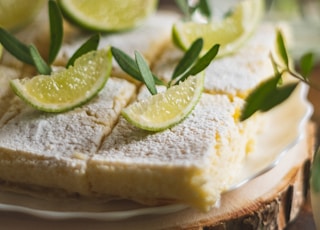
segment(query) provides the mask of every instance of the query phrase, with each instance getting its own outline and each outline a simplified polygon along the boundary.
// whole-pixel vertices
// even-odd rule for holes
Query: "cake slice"
[[[154,133],[141,130],[131,125],[122,117],[110,135],[106,137],[97,153],[90,158],[87,165],[87,173],[92,191],[103,196],[112,196],[131,199],[142,203],[151,204],[177,202],[185,203],[203,210],[208,210],[219,203],[221,193],[231,185],[245,155],[245,146],[246,142],[237,123],[237,108],[244,102],[240,100],[230,101],[227,95],[215,95],[203,94],[202,98],[192,113],[186,120],[172,128],[161,132]]]
[[[210,94],[217,94],[228,95],[232,100],[242,98],[240,99],[245,99],[251,91],[263,81],[274,75],[274,70],[271,62],[270,55],[274,51],[276,42],[276,28],[274,24],[265,23],[260,25],[250,39],[236,52],[234,54],[213,60],[211,64],[205,69],[205,82],[204,91]],[[171,43],[164,51],[157,62],[153,66],[153,72],[160,78],[167,82],[170,80],[174,68],[183,55],[183,52]],[[256,143],[256,137],[262,128],[266,118],[265,117],[254,115],[245,125],[240,123],[238,124],[243,126],[243,135],[247,136],[247,153],[250,153],[254,151]],[[241,110],[239,106],[238,110],[239,114]]]
[[[271,76],[274,72],[270,57],[270,53],[274,51],[276,35],[276,29],[274,25],[268,24],[266,23],[261,25],[246,44],[242,48],[232,55],[230,55],[216,59],[209,65],[205,71],[205,91],[212,94],[227,94],[232,97],[236,97],[245,98],[251,90],[255,87],[262,81]],[[153,67],[153,72],[159,77],[167,82],[169,81],[174,68],[184,53],[172,44],[167,47]]]
[[[16,114],[9,116],[4,115],[7,119],[3,120],[0,129],[0,180],[15,183],[19,183],[30,186],[37,186],[56,189],[60,189],[69,193],[89,194],[89,185],[86,174],[87,161],[93,154],[97,152],[103,138],[108,135],[117,121],[121,110],[134,96],[136,87],[127,81],[115,78],[110,78],[105,88],[89,103],[82,107],[78,108],[66,113],[56,114],[50,114],[37,111],[18,100],[19,105],[21,109]],[[16,104],[15,102],[8,111],[15,110]]]

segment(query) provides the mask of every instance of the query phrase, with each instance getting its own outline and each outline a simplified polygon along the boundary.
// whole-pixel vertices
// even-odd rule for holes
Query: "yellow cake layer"
[[[87,170],[92,190],[97,193],[128,198],[145,203],[157,203],[165,201],[176,201],[186,203],[204,210],[208,210],[212,206],[219,202],[221,192],[228,188],[233,181],[235,175],[238,171],[241,162],[245,155],[245,138],[242,137],[240,129],[235,119],[236,109],[243,101],[231,102],[227,96],[204,94],[193,112],[185,121],[166,131],[154,133],[141,130],[131,125],[121,117],[119,122],[109,136],[107,136],[98,152],[88,161]]]
[[[7,181],[47,187],[64,189],[68,192],[74,192],[82,194],[88,194],[89,190],[86,172],[86,163],[89,157],[96,153],[100,145],[103,138],[108,135],[117,121],[121,110],[131,100],[135,93],[135,86],[124,80],[111,78],[103,91],[94,99],[89,103],[82,107],[66,113],[56,114],[50,114],[37,111],[25,105],[19,100],[21,109],[16,111],[17,104],[13,104],[13,108],[8,110],[9,116],[3,115],[8,118],[3,123],[0,129],[0,179]],[[18,112],[15,115],[11,110]]]

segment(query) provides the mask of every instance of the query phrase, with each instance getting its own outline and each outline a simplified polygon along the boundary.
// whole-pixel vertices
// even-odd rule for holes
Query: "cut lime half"
[[[134,27],[138,25],[146,18],[155,11],[157,4],[157,0],[97,0],[93,1],[83,0],[59,0],[58,2],[60,5],[62,10],[67,17],[72,21],[82,27],[90,30],[103,31],[116,31],[129,29]]]
[[[25,25],[33,19],[44,5],[47,2],[44,0],[34,0],[30,1],[22,0],[1,0],[0,3],[0,26],[8,30],[13,30],[18,29],[23,26]]]
[[[264,5],[263,0],[243,0],[238,3],[230,15],[221,21],[210,21],[209,23],[187,22],[179,22],[174,25],[172,31],[173,40],[177,46],[184,50],[188,49],[195,40],[199,38],[204,38],[204,44],[203,53],[207,52],[213,45],[220,44],[220,49],[218,55],[220,57],[234,52],[249,38],[259,23],[264,11]]]
[[[122,110],[122,114],[126,120],[132,124],[142,129],[152,131],[160,131],[169,128],[183,120],[193,109],[199,100],[203,90],[204,80],[204,74],[192,76],[178,85],[172,86],[167,91],[155,95],[134,103]]]
[[[18,96],[37,109],[48,112],[61,112],[69,110],[85,103],[95,96],[104,86],[110,75],[112,64],[112,55],[109,48],[97,51],[92,51],[78,58],[75,62],[74,66],[71,66],[67,69],[54,73],[51,75],[39,75],[29,79],[16,79],[11,81],[11,86],[12,88]]]

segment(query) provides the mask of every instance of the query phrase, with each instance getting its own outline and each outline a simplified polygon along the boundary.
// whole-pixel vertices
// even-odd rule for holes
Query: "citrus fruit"
[[[152,131],[160,131],[168,128],[180,122],[193,110],[199,99],[203,90],[204,79],[204,75],[197,75],[195,76],[191,76],[186,80],[178,85],[173,86],[164,92],[148,97],[145,99],[134,103],[122,110],[122,114],[127,121],[136,126],[142,129]]]
[[[61,112],[69,110],[85,103],[98,93],[104,86],[110,74],[112,65],[112,55],[110,49],[104,49],[97,51],[92,51],[83,55],[76,60],[73,66],[54,73],[50,75],[39,75],[32,78],[24,79],[16,79],[11,81],[11,86],[17,95],[31,105],[39,110],[50,112]]]
[[[148,16],[156,9],[157,4],[157,0],[97,0],[93,1],[85,0],[59,0],[58,2],[64,14],[72,21],[82,27],[87,29],[99,31],[117,31],[122,30],[129,29],[138,25]]]
[[[255,29],[263,14],[264,5],[262,0],[244,0],[236,4],[231,14],[222,20],[213,20],[208,23],[199,23],[191,21],[185,22],[179,22],[174,25],[172,31],[173,40],[177,46],[185,50],[198,38],[204,38],[204,44],[203,53],[207,52],[214,44],[220,44],[218,56],[223,56],[234,52],[247,40]]]
[[[32,2],[24,0],[0,0],[0,26],[8,30],[12,30],[17,29],[25,25],[32,20],[34,16],[36,16],[40,9],[43,7],[46,2],[45,0],[33,0]]]

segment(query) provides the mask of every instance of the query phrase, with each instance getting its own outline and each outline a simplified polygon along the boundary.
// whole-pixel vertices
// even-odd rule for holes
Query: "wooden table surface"
[[[313,217],[311,204],[310,202],[310,198],[309,196],[299,215],[296,220],[291,223],[287,228],[287,230],[298,230],[302,229],[307,230],[316,230],[316,229]],[[310,88],[309,95],[309,99],[313,105],[314,107],[314,113],[312,117],[312,119],[319,127],[320,125],[320,91]],[[320,64],[318,64],[315,68],[312,75],[311,79],[312,81],[311,82],[319,86],[320,86]],[[317,140],[320,141],[320,131],[318,131]]]

